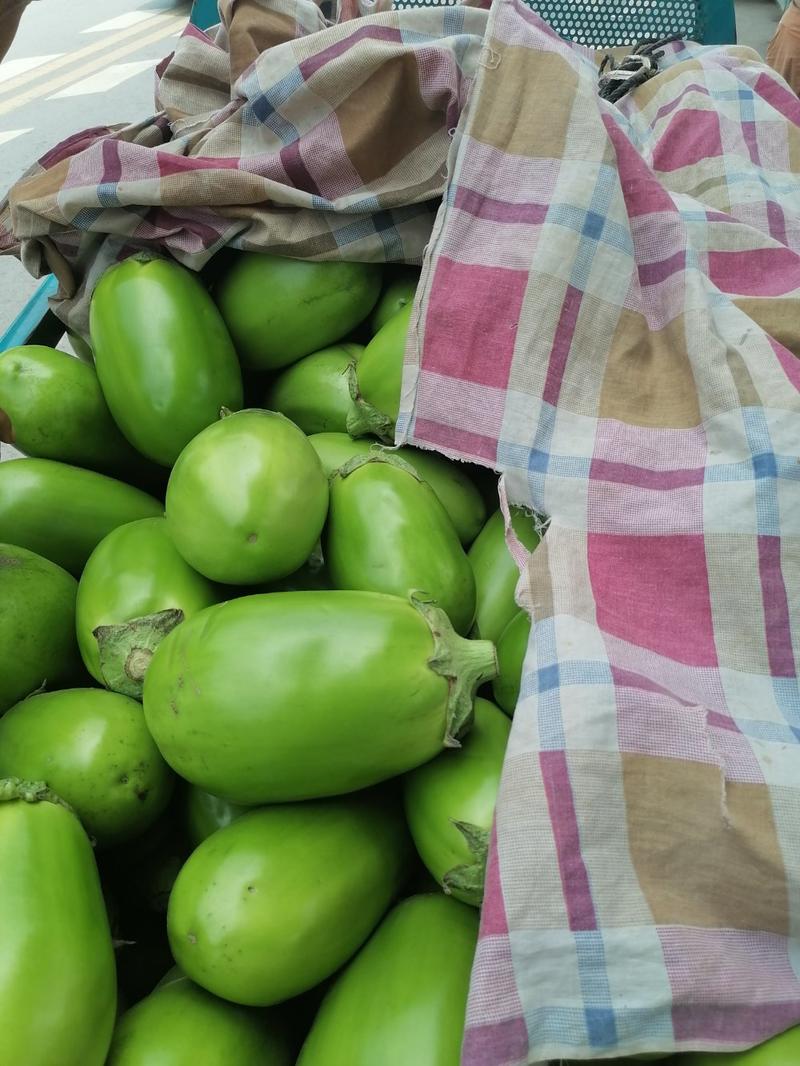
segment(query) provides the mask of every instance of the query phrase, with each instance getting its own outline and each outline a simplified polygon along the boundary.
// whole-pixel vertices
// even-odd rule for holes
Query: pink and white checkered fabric
[[[499,799],[463,1057],[464,1066],[510,1066],[560,1058],[604,1058],[644,1051],[744,1048],[800,1021],[800,699],[797,678],[800,619],[800,101],[747,50],[672,46],[661,74],[614,107],[597,98],[597,71],[590,57],[560,40],[518,0],[494,0],[478,75],[450,153],[448,190],[428,251],[407,361],[399,438],[502,469],[509,499],[550,517],[547,536],[525,565],[518,596],[535,618]]]

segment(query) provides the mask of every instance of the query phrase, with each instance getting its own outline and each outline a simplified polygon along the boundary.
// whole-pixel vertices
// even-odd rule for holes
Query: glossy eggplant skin
[[[90,329],[97,373],[108,407],[124,436],[142,454],[164,466],[171,466],[187,443],[203,429],[218,419],[222,408],[238,410],[243,402],[242,374],[233,344],[217,308],[195,274],[171,261],[134,256],[110,268],[100,279],[91,299]]]
[[[470,976],[477,939],[478,921],[477,911],[443,895],[420,895],[404,900],[391,911],[370,940],[338,978],[325,998],[299,1056],[298,1066],[459,1066]]]

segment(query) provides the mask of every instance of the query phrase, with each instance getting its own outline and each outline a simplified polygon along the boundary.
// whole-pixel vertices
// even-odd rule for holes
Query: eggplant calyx
[[[140,617],[121,624],[99,626],[92,632],[99,646],[100,670],[103,681],[110,690],[141,700],[145,675],[157,647],[168,633],[184,620],[184,612],[179,609],[169,609]]]

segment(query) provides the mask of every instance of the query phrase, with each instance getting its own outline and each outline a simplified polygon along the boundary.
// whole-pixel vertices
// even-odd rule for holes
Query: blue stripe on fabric
[[[566,746],[566,741],[561,710],[560,691],[557,686],[539,692],[537,699],[537,712],[539,739],[539,746],[545,750],[563,750]],[[558,652],[553,618],[546,618],[537,624],[535,645],[537,660],[537,672],[546,668],[558,660]]]
[[[800,725],[800,718],[796,727],[762,720],[742,719],[737,716],[736,723],[742,734],[750,738],[778,743],[795,745],[798,740]]]
[[[90,229],[95,222],[103,215],[103,208],[83,208],[75,214],[72,224],[78,230]]]
[[[570,229],[588,238],[594,244],[600,242],[616,249],[632,253],[633,249],[631,236],[629,230],[593,209],[586,210],[567,203],[551,203],[546,216],[546,223],[557,225]]]
[[[529,445],[513,444],[501,439],[498,443],[497,450],[498,461],[503,468],[530,469],[533,462],[533,469],[548,470],[552,475],[579,480],[588,479],[592,462],[591,458],[558,454],[539,453],[534,456]]]
[[[556,687],[579,685],[596,685],[611,684],[613,680],[608,662],[604,660],[561,659],[548,665],[541,666],[533,671],[527,671],[523,677],[523,685],[528,694],[540,693]]]
[[[785,677],[773,677],[772,687],[778,707],[788,722],[800,726],[800,685],[797,678]]]
[[[118,184],[115,182],[106,182],[98,185],[96,189],[98,201],[104,208],[115,207],[120,205],[118,194]]]
[[[542,403],[536,429],[536,434],[530,453],[528,461],[528,481],[532,500],[542,498],[552,439],[555,425],[556,411],[550,403]]]
[[[374,235],[374,229],[371,218],[367,217],[368,218],[358,219],[341,227],[336,229],[333,233],[337,246],[341,248]]]
[[[608,1048],[614,1046],[618,1040],[614,1011],[612,1005],[602,932],[590,930],[574,932],[579,977],[585,1008],[586,1026],[590,1044],[594,1048]]]
[[[755,495],[757,530],[760,535],[780,536],[779,512],[776,479],[768,473],[764,473],[770,466],[767,456],[771,456],[772,450],[768,424],[762,408],[748,407],[742,409],[742,416],[747,440],[751,450],[751,461],[752,473],[755,479]],[[774,469],[774,460],[771,467]]]

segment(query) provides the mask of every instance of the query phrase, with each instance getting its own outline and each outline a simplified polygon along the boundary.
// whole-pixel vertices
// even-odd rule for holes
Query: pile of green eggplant
[[[0,356],[0,440],[22,453],[0,467],[0,1063],[58,1066],[458,1066],[494,809],[531,623],[514,599],[519,572],[508,551],[493,473],[393,443],[417,270],[238,253],[204,279],[166,260],[137,255],[107,270],[92,295],[89,342],[78,357],[40,345],[15,348]],[[537,548],[540,527],[534,516],[514,511],[511,525],[528,552]]]
[[[0,439],[22,455],[0,463],[0,900],[0,1061],[49,1066],[458,1066],[495,800],[522,666],[516,636],[507,676],[498,674],[498,648],[519,613],[513,594],[519,574],[507,549],[493,474],[426,451],[392,447],[405,342],[419,272],[360,264],[303,262],[241,252],[207,280],[163,259],[132,257],[103,275],[92,298],[90,340],[79,357],[40,345],[15,348],[0,356]],[[513,518],[530,549],[539,541],[530,515]]]

